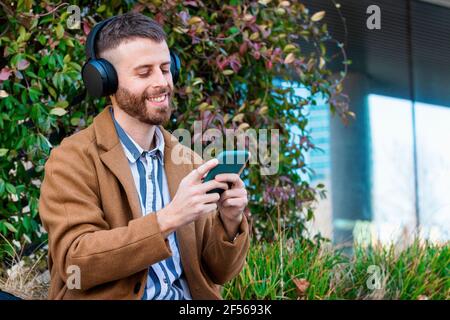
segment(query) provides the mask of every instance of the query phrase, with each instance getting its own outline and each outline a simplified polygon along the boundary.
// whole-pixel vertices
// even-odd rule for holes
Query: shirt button
[[[163,279],[164,283],[168,284],[168,280],[169,279],[165,278]]]

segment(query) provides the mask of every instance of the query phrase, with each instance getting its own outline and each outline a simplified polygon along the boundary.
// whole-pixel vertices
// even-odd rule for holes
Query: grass
[[[315,244],[311,241],[291,238],[274,242],[253,242],[242,272],[222,288],[222,294],[225,299],[338,299],[437,299],[446,300],[450,299],[450,243],[438,244],[416,240],[401,249],[399,245],[384,246],[379,244],[365,246],[356,244],[351,255],[333,247],[329,243]],[[11,248],[9,258],[2,261],[0,265],[0,290],[9,292],[25,299],[46,299],[49,283],[45,249],[25,258],[10,242],[6,243]],[[379,285],[372,288],[373,283]]]
[[[355,246],[352,255],[345,254],[342,250],[337,250],[328,245],[317,246],[308,241],[291,239],[280,245],[280,243],[254,243],[241,273],[234,279],[223,287],[223,295],[225,299],[443,299],[450,299],[450,243],[442,245],[416,240],[400,251],[395,245],[383,246],[379,244],[368,246]]]
[[[47,270],[47,264],[46,260],[47,254],[45,250],[41,249],[30,254],[32,255],[24,256],[22,251],[9,241],[0,233],[0,240],[4,242],[3,247],[7,249],[2,252],[3,259],[0,265],[0,290],[10,293],[24,299],[42,300],[47,298],[49,283],[49,274]]]

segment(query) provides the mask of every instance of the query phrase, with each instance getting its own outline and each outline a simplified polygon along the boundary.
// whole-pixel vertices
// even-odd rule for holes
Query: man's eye
[[[162,70],[163,74],[164,72],[165,74],[170,72],[170,70]]]
[[[142,78],[146,77],[150,74],[147,72],[145,73],[139,73],[138,76]]]

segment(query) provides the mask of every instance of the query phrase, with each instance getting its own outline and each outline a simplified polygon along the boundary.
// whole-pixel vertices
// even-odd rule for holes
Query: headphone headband
[[[88,35],[86,42],[85,50],[87,59],[96,59],[97,57],[96,55],[95,44],[99,33],[104,26],[112,20],[116,18],[117,17],[113,16],[96,24],[91,30]]]

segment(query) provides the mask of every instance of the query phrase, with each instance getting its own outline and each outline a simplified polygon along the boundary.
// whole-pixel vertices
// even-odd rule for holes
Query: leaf
[[[243,119],[245,115],[244,113],[241,113],[237,114],[237,115],[233,117],[232,121],[235,122],[241,122]]]
[[[173,27],[173,31],[178,32],[176,33],[182,34],[186,33],[190,30],[186,28],[175,27],[174,29]]]
[[[198,108],[200,111],[203,111],[207,109],[209,105],[207,102],[204,102],[200,104]]]
[[[1,69],[0,74],[0,81],[3,81],[8,80],[12,73],[12,71],[7,67],[5,67]]]
[[[4,90],[0,90],[0,98],[5,98],[9,96],[9,94]]]
[[[54,107],[61,108],[65,109],[69,104],[68,101],[62,100],[64,101],[58,101],[55,105]]]
[[[193,17],[188,20],[188,24],[191,25],[202,22],[202,19],[200,17],[196,16]]]
[[[72,118],[70,121],[71,125],[76,126],[78,126],[80,122],[80,118],[76,117]]]
[[[258,39],[259,37],[259,32],[255,32],[251,34],[249,38],[249,39],[253,41]]]
[[[237,33],[241,31],[240,30],[238,27],[234,26],[232,27],[228,30],[228,32],[231,36],[232,35]]]
[[[294,278],[293,281],[295,285],[298,297],[304,297],[308,288],[310,284],[306,279],[302,278],[300,279]]]
[[[325,15],[326,12],[324,11],[321,11],[317,12],[311,16],[311,21],[316,22],[317,22],[323,19]]]
[[[250,14],[245,14],[243,18],[244,21],[248,22],[252,20],[254,16]]]
[[[270,0],[260,0],[257,2],[263,5],[266,5],[272,1]]]
[[[286,54],[287,53],[291,51],[293,51],[298,48],[296,46],[292,44],[289,44],[285,46],[283,50]]]
[[[101,6],[97,8],[96,12],[99,13],[104,12],[106,9],[106,5],[105,4],[101,5]]]
[[[321,69],[325,66],[325,62],[326,63],[324,58],[322,57],[320,57],[320,59],[319,68]]]
[[[222,72],[224,75],[230,75],[234,73],[234,71],[230,69],[227,69]]]
[[[284,61],[285,64],[289,64],[293,62],[295,60],[295,56],[294,53],[289,53],[286,57]]]
[[[56,35],[58,39],[61,39],[64,35],[64,29],[62,25],[60,24],[58,24],[55,29]]]
[[[10,193],[11,194],[16,194],[17,192],[16,188],[11,184],[10,183],[6,183],[6,191]]]
[[[21,60],[17,63],[17,66],[18,70],[24,70],[29,67],[30,64],[28,60],[23,59]]]
[[[259,110],[259,114],[262,115],[266,114],[268,110],[268,106],[264,106]]]
[[[57,108],[53,108],[50,112],[50,114],[56,115],[58,116],[62,116],[66,114],[67,112],[66,110],[62,108],[56,107]]]
[[[4,221],[3,223],[6,228],[10,231],[16,233],[17,231],[17,230],[11,223]]]
[[[245,123],[243,123],[238,126],[238,130],[242,130],[243,131],[251,126],[249,124],[244,122]]]
[[[4,156],[8,153],[9,149],[1,148],[0,149],[0,157]]]

